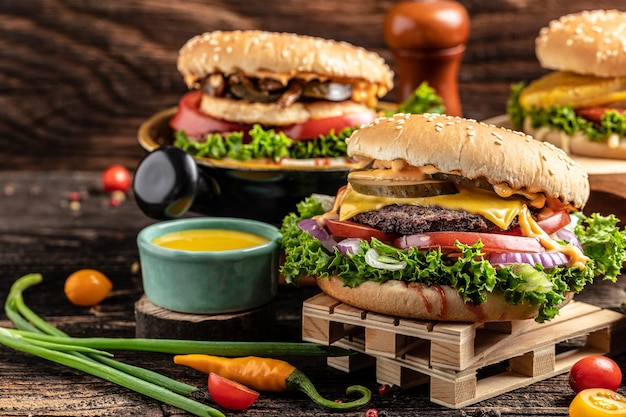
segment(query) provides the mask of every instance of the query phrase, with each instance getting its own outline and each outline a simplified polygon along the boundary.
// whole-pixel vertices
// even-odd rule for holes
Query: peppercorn
[[[365,414],[365,417],[378,417],[378,411],[375,409],[368,409]]]

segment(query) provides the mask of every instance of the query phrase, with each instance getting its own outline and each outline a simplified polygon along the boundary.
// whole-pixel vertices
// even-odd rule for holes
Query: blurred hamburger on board
[[[372,121],[387,105],[377,101],[392,88],[393,73],[379,55],[348,43],[292,34],[256,31],[207,32],[192,38],[179,50],[178,67],[191,91],[184,95],[176,108],[159,112],[142,124],[139,130],[139,141],[150,153],[140,162],[134,177],[133,189],[136,201],[143,212],[154,218],[178,218],[190,210],[207,215],[251,218],[277,224],[304,198],[312,193],[332,194],[346,181],[347,173],[355,162],[346,155],[346,138],[357,128]],[[397,107],[406,112],[443,112],[443,100],[427,85],[420,85],[409,98]]]
[[[295,159],[327,158],[324,163],[345,163],[345,139],[355,128],[372,121],[376,115],[375,108],[379,100],[393,88],[393,73],[380,55],[347,43],[301,35],[250,30],[226,32],[219,31],[201,34],[190,39],[179,51],[178,68],[190,90],[180,101],[177,114],[171,119],[171,126],[177,131],[180,139],[177,144],[195,154],[215,159],[256,160],[267,158],[267,162],[283,162]],[[255,146],[242,146],[251,141]]]
[[[418,115],[399,114],[382,118],[357,130],[348,140],[348,155],[361,163],[349,173],[347,185],[339,190],[331,205],[319,196],[310,197],[298,205],[298,212],[286,217],[281,230],[286,258],[281,270],[287,281],[297,285],[302,277],[314,276],[322,290],[342,302],[373,312],[420,319],[477,322],[535,318],[538,322],[553,318],[562,304],[598,276],[614,281],[625,258],[626,236],[616,226],[616,217],[585,216],[580,212],[589,197],[589,186],[586,172],[560,149],[521,133],[457,117],[428,114]]]
[[[593,10],[567,15],[552,21],[540,31],[535,43],[537,58],[542,67],[553,71],[527,85],[519,84],[513,87],[513,93],[508,105],[508,113],[515,129],[523,130],[541,140],[549,141],[574,155],[621,159],[626,159],[626,117],[623,112],[626,105],[626,12],[615,10]]]

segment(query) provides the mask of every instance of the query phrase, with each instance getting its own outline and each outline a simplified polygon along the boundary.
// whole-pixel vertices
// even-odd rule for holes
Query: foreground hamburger
[[[622,159],[626,159],[626,117],[623,113],[626,103],[626,13],[615,10],[594,10],[567,15],[553,21],[540,31],[535,44],[538,61],[542,67],[553,71],[527,85],[521,84],[514,87],[508,111],[515,129],[521,129],[539,139],[548,141],[575,155]]]
[[[355,128],[374,120],[377,101],[393,88],[393,73],[378,54],[347,43],[307,36],[250,30],[252,31],[212,32],[193,37],[180,49],[177,66],[190,90],[179,102],[178,110],[170,124],[178,134],[177,145],[187,149],[190,153],[215,159],[228,158],[238,160],[256,159],[274,163],[297,159],[325,158],[325,164],[334,163],[345,164],[345,139]]]
[[[323,291],[342,302],[371,311],[409,318],[477,322],[535,318],[538,322],[553,318],[562,304],[598,276],[614,281],[625,258],[626,235],[616,228],[617,218],[594,215],[588,218],[580,213],[589,196],[587,173],[561,150],[523,134],[461,118],[433,114],[415,115],[398,114],[362,127],[348,139],[348,154],[362,164],[350,173],[347,184],[330,204],[320,197],[312,197],[299,204],[298,211],[284,218],[282,230],[286,258],[281,271],[287,281],[297,285],[302,277],[314,276]]]

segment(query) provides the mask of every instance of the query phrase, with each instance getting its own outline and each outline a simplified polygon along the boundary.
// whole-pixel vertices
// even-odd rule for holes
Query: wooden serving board
[[[616,354],[626,350],[626,346],[621,342],[626,334],[626,317],[620,313],[577,301],[569,303],[554,320],[541,324],[531,320],[496,323],[460,323],[413,320],[373,313],[344,304],[321,292],[303,303],[303,340],[311,342],[338,346],[357,350],[361,355],[328,359],[328,366],[348,372],[368,366],[376,366],[376,381],[405,388],[430,382],[430,401],[452,408],[460,408],[568,371],[577,360],[589,354]],[[573,339],[580,342],[567,346]]]
[[[145,294],[135,303],[136,337],[143,338],[160,338],[194,340],[261,341],[272,340],[275,335],[275,309],[273,303],[254,309],[240,312],[223,314],[190,314],[171,311],[158,306],[151,302]]]

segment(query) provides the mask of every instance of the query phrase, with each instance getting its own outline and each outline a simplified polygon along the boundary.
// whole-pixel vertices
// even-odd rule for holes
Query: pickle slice
[[[489,191],[493,191],[493,185],[489,183],[485,177],[479,177],[474,179],[470,179],[459,175],[442,173],[436,173],[432,175],[433,178],[444,181],[450,181],[460,185],[470,187],[477,188]]]
[[[448,194],[454,194],[458,192],[454,182],[437,180],[411,181],[393,181],[360,179],[349,179],[349,182],[354,190],[362,194],[394,198],[406,198],[429,197]]]

